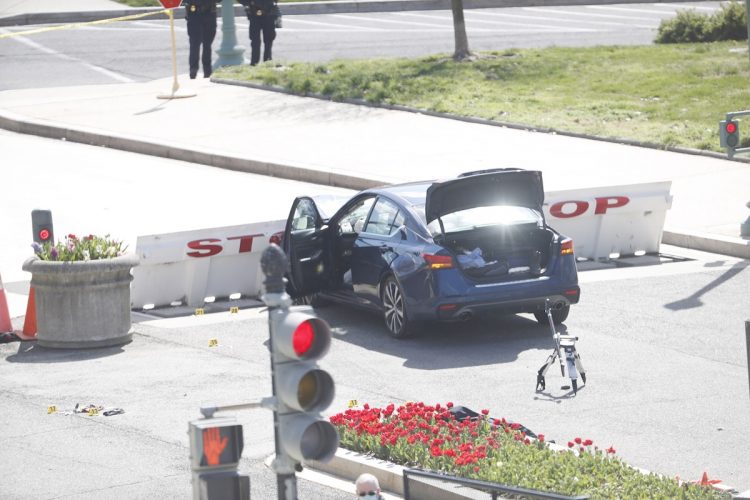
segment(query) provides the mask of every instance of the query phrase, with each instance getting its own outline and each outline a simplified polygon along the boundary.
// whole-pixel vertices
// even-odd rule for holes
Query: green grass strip
[[[357,99],[530,126],[611,138],[621,138],[657,144],[666,147],[681,147],[719,151],[718,123],[726,112],[750,108],[750,68],[746,42],[719,42],[713,43],[636,46],[603,46],[584,48],[515,49],[483,53],[474,61],[456,63],[447,55],[407,59],[339,60],[323,63],[268,62],[255,67],[241,66],[224,68],[216,73],[216,77],[280,87],[301,95],[306,93],[321,94],[336,100]]]

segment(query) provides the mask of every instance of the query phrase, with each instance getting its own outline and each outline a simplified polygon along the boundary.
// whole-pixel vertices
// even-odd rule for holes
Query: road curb
[[[451,0],[409,0],[335,1],[281,3],[281,8],[284,15],[307,15],[324,14],[432,10],[451,10]],[[118,10],[59,12],[26,13],[0,17],[0,27],[46,24],[88,22],[164,10],[158,7],[149,7],[145,8],[127,8]],[[555,6],[596,5],[642,3],[643,0],[464,0],[464,9],[498,8]],[[245,17],[244,8],[240,5],[235,5],[234,10],[235,17]],[[178,8],[173,10],[175,18],[184,19],[184,8]],[[687,3],[701,0],[663,0],[664,3]]]
[[[67,141],[194,163],[218,168],[355,190],[361,190],[382,185],[387,183],[377,179],[322,170],[307,165],[287,163],[283,164],[261,159],[253,159],[229,156],[213,150],[187,148],[180,145],[157,143],[137,137],[115,134],[94,129],[74,128],[51,121],[29,119],[4,110],[0,110],[0,128],[14,132]],[[661,243],[697,250],[750,259],[750,241],[717,235],[670,231],[664,230]],[[268,90],[281,90],[233,81],[226,81],[233,84]],[[454,119],[451,115],[434,114],[433,116]],[[224,80],[211,80],[216,83],[224,83]],[[402,109],[417,113],[419,110]],[[517,125],[517,128],[529,129]],[[489,124],[504,126],[496,123]]]
[[[698,250],[746,259],[750,259],[750,240],[745,240],[739,237],[735,238],[718,235],[713,235],[709,236],[702,234],[684,231],[678,232],[664,230],[662,236],[662,243],[684,248]]]
[[[314,470],[325,473],[354,482],[361,473],[369,473],[377,477],[380,486],[383,490],[404,496],[403,471],[405,467],[343,448],[339,448],[331,461],[326,463],[315,461],[309,461],[305,465]],[[410,494],[415,498],[428,498],[432,500],[464,500],[476,498],[472,493],[476,491],[470,488],[447,482],[439,485],[415,480],[410,483]],[[734,494],[732,498],[736,500],[750,499],[750,491],[744,493]],[[728,493],[737,492],[735,488],[721,484],[717,488]],[[645,475],[653,474],[651,472],[640,468],[635,468]],[[557,447],[558,451],[566,451],[561,447]]]

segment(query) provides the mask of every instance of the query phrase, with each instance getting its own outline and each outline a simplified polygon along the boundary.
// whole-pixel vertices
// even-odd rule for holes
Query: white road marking
[[[37,50],[59,58],[70,62],[82,65],[87,68],[122,83],[132,83],[136,81],[125,76],[107,69],[90,63],[78,58],[68,55],[47,47],[31,40],[23,36],[18,36],[16,37],[12,37],[11,39],[24,44]],[[0,29],[0,33],[10,33],[10,31],[4,29]]]
[[[599,31],[594,29],[580,28],[561,28],[558,26],[553,26],[540,24],[526,23],[521,23],[509,21],[492,21],[474,18],[468,19],[473,16],[468,16],[466,21],[467,25],[471,25],[470,29],[474,32],[477,28],[473,25],[476,23],[488,24],[500,26],[511,26],[515,27],[522,26],[530,28],[522,31],[525,32],[543,30],[550,32],[588,32]],[[526,16],[518,16],[502,14],[483,13],[481,14],[466,10],[465,14],[480,15],[486,14],[507,17],[528,17]],[[399,13],[397,15],[421,17],[432,17],[432,16],[421,14]],[[451,22],[452,28],[452,20],[447,19]],[[527,16],[531,19],[535,18]]]

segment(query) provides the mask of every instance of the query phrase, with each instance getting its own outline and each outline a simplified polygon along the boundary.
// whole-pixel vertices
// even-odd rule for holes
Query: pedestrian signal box
[[[42,210],[36,209],[31,212],[32,221],[33,241],[40,244],[50,243],[54,243],[54,234],[52,220],[52,215],[50,210]]]
[[[244,444],[243,429],[233,417],[220,417],[197,420],[189,423],[190,459],[193,479],[193,500],[243,499],[250,499],[250,481],[247,475],[239,474],[237,470]]]

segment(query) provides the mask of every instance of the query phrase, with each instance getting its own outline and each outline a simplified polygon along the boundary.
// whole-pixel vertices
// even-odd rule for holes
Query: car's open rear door
[[[326,289],[330,281],[329,276],[330,263],[329,258],[329,231],[322,218],[312,198],[308,197],[299,197],[294,200],[286,225],[283,242],[283,248],[290,261],[290,282],[289,293],[295,297],[306,295]]]

